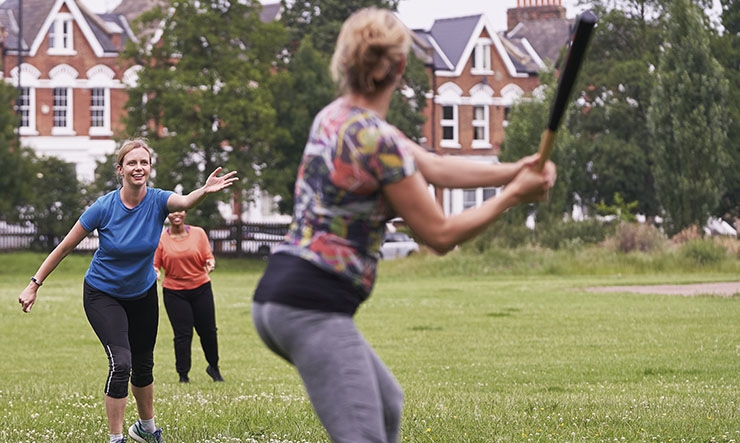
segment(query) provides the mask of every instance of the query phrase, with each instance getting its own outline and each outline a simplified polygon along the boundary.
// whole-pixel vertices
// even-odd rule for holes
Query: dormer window
[[[74,54],[73,35],[73,18],[71,14],[61,13],[56,16],[49,29],[49,54]]]
[[[491,49],[492,41],[487,38],[482,38],[477,41],[473,49],[471,56],[472,72],[475,74],[492,74],[491,59]]]

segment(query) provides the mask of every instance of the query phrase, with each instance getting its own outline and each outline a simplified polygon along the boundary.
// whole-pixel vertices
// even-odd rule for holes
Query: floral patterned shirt
[[[295,201],[293,222],[284,242],[274,252],[293,254],[307,260],[320,268],[344,277],[369,295],[374,285],[380,246],[386,222],[392,218],[393,214],[382,193],[382,186],[402,179],[415,173],[416,167],[411,150],[407,145],[409,141],[400,131],[370,110],[353,107],[343,98],[339,98],[323,109],[315,118],[299,169],[295,189]]]

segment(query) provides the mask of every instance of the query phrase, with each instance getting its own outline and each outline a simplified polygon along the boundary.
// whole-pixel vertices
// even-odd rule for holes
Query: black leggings
[[[200,338],[200,341],[207,363],[214,368],[218,368],[219,358],[214,301],[211,282],[207,282],[199,287],[191,290],[176,290],[163,288],[163,299],[166,310],[173,329],[176,371],[181,375],[186,376],[191,368],[191,348],[194,328]]]
[[[106,395],[113,398],[126,398],[128,394],[129,379],[133,386],[144,387],[153,383],[153,357],[158,328],[159,308],[156,282],[146,293],[132,299],[122,299],[113,297],[84,283],[83,304],[89,322],[106,351],[109,364],[109,371],[104,390]]]

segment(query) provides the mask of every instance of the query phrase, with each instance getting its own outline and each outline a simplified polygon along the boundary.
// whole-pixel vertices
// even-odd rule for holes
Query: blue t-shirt
[[[156,275],[153,265],[153,259],[160,237],[164,222],[169,212],[167,208],[167,200],[174,192],[148,187],[145,197],[138,205],[130,209],[125,206],[120,197],[120,188],[97,199],[79,218],[82,227],[89,232],[98,230],[99,246],[94,255],[85,277],[86,282],[96,289],[118,298],[132,298],[143,294],[156,282]]]

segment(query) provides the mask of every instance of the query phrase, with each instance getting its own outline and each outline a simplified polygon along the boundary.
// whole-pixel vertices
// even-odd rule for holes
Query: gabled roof
[[[522,77],[537,72],[544,67],[541,58],[534,53],[527,45],[520,42],[510,42],[502,40],[502,36],[493,30],[489,22],[483,14],[435,20],[429,31],[419,30],[414,31],[417,38],[425,42],[434,49],[434,69],[440,73],[448,72],[454,76],[460,75],[471,55],[477,41],[484,32],[489,36],[493,46],[506,67],[509,74],[514,77]]]
[[[118,6],[113,11],[114,14],[119,14],[124,15],[129,22],[131,22],[140,16],[144,12],[159,6],[166,6],[169,4],[169,0],[122,0]]]
[[[447,59],[455,66],[457,66],[469,41],[473,37],[472,33],[483,16],[479,14],[470,16],[435,20],[429,32]]]
[[[574,21],[571,19],[543,19],[541,20],[529,20],[523,21],[518,24],[509,32],[503,37],[513,42],[526,40],[542,59],[550,62],[554,65],[556,65],[560,56],[561,50],[569,43]]]
[[[23,0],[22,49],[33,56],[45,40],[56,13],[65,5],[73,17],[76,24],[80,29],[95,53],[99,57],[108,54],[116,54],[120,51],[120,47],[113,43],[113,35],[120,35],[122,41],[132,36],[125,18],[111,15],[99,15],[92,12],[77,0]],[[0,22],[8,31],[8,36],[5,43],[7,50],[14,51],[18,46],[18,12],[19,0],[6,0],[0,7]]]

